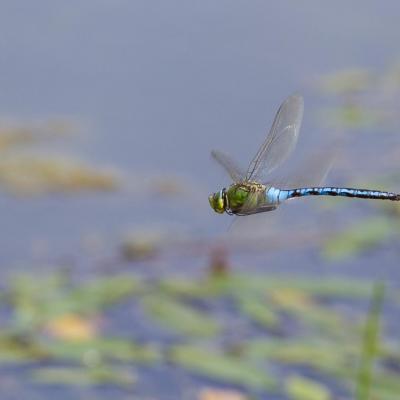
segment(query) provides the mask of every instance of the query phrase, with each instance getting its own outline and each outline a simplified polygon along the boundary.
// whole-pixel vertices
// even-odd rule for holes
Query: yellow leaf
[[[272,301],[280,307],[287,308],[295,310],[299,310],[308,309],[313,306],[313,300],[308,294],[303,291],[292,288],[281,288],[279,289],[274,289],[269,292],[270,297]]]
[[[69,341],[84,341],[92,339],[96,336],[96,329],[95,324],[91,321],[80,316],[72,314],[66,314],[61,316],[54,319],[47,324],[46,328],[47,332],[56,338]]]
[[[206,388],[202,390],[201,390],[198,397],[198,400],[246,400],[247,398],[246,396],[239,392],[234,390],[222,389]]]
[[[298,376],[289,377],[285,384],[287,392],[290,398],[294,400],[329,400],[332,398],[330,393],[328,389],[323,385],[319,383],[309,379]]]

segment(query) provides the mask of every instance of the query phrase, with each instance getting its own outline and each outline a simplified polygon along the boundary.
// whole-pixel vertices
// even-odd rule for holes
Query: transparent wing
[[[324,151],[319,151],[317,155],[308,160],[297,167],[295,173],[291,173],[288,178],[280,178],[276,177],[268,182],[268,185],[283,189],[290,189],[308,187],[317,187],[323,184],[334,162],[334,153],[331,148]],[[252,206],[256,202],[254,198],[255,194],[249,194],[248,200],[246,202],[243,206],[239,215],[249,215],[266,212],[274,210],[279,206],[276,205],[263,205],[256,207]]]
[[[266,139],[251,162],[245,176],[246,180],[250,180],[255,181],[259,180],[262,175],[268,174],[285,161],[295,147],[297,140],[302,119],[304,106],[303,98],[298,95],[292,95],[283,102],[276,115],[270,131]]]
[[[245,202],[238,213],[236,214],[239,216],[246,216],[250,215],[264,212],[271,211],[277,208],[277,205],[267,204],[265,204],[259,205],[259,194],[255,192],[251,192],[247,194],[247,198]]]
[[[292,166],[290,174],[286,173],[283,175],[275,177],[269,180],[268,184],[284,189],[289,189],[307,187],[317,187],[323,185],[325,180],[333,165],[336,157],[336,150],[331,146],[328,148],[317,150],[313,156],[302,162],[294,168]]]
[[[253,209],[249,208],[245,208],[247,207],[245,205],[240,212],[240,213],[236,214],[239,216],[247,216],[256,214],[264,212],[267,212],[275,210],[278,207],[275,205],[265,205]]]
[[[230,176],[234,182],[239,182],[244,180],[246,175],[244,171],[240,168],[232,158],[225,154],[219,151],[215,150],[214,149],[211,153],[212,158],[227,171]]]

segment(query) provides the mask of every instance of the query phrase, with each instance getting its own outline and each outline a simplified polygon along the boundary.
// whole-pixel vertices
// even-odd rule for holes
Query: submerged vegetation
[[[320,91],[332,97],[336,97],[339,102],[336,106],[325,110],[321,114],[325,127],[327,122],[334,127],[342,129],[377,129],[381,132],[399,126],[398,112],[396,108],[400,97],[400,63],[395,63],[380,71],[364,68],[349,68],[326,75],[320,78],[317,86]]]
[[[55,193],[68,193],[94,191],[115,191],[120,185],[120,178],[115,170],[92,166],[88,163],[73,157],[68,157],[62,154],[47,153],[37,154],[33,146],[39,144],[44,145],[54,141],[66,138],[78,129],[72,123],[66,120],[51,120],[46,123],[16,124],[0,124],[0,188],[4,191],[15,195],[24,196],[39,195]]]
[[[105,169],[101,170],[75,159],[69,158],[64,158],[47,156],[46,158],[34,156],[29,156],[24,155],[16,157],[2,157],[0,164],[0,186],[6,191],[13,194],[21,196],[36,195],[52,193],[66,193],[88,191],[115,191],[119,186],[119,181],[115,172]]]

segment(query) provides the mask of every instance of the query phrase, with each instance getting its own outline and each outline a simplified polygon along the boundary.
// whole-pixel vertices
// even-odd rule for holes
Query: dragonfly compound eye
[[[219,213],[223,213],[225,210],[225,200],[224,195],[222,190],[209,196],[209,202],[211,207],[215,212]]]

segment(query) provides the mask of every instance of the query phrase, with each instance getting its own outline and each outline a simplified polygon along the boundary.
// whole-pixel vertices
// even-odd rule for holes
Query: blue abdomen
[[[283,199],[283,198],[287,199],[291,198],[309,196],[338,196],[371,199],[391,200],[396,201],[400,201],[400,195],[390,192],[379,191],[363,189],[346,188],[330,187],[311,187],[309,188],[303,188],[287,190],[280,190],[279,198]]]

